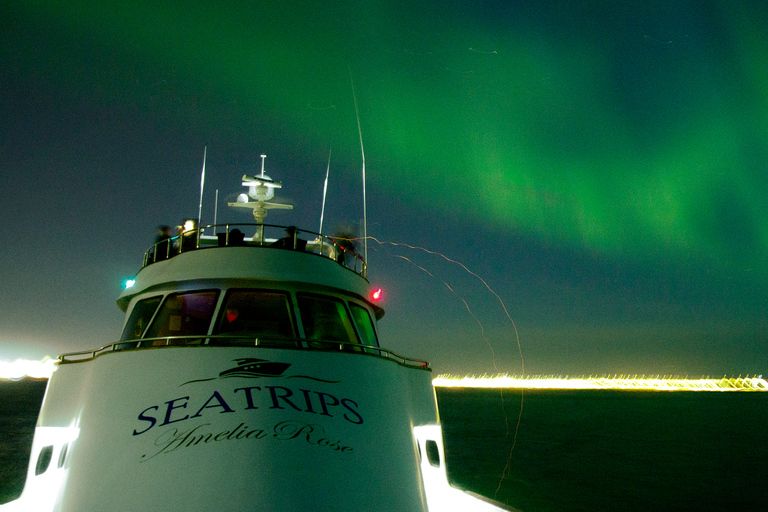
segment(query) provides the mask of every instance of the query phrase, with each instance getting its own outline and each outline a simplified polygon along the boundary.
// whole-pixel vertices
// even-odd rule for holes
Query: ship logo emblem
[[[268,377],[277,378],[292,378],[307,379],[320,382],[329,383],[338,383],[338,380],[328,380],[306,375],[282,375],[291,365],[290,363],[278,362],[255,358],[239,358],[233,360],[238,364],[231,368],[221,371],[217,377],[191,380],[183,383],[180,386],[192,383],[231,378],[248,378],[250,379]]]
[[[273,362],[267,360],[254,358],[242,358],[234,360],[239,364],[236,367],[225,370],[219,373],[219,378],[242,377],[246,378],[273,377],[281,376],[286,369],[291,366],[289,363]]]

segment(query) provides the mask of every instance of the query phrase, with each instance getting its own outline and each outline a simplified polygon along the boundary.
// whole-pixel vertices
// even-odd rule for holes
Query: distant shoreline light
[[[768,391],[768,381],[761,376],[729,378],[725,377],[719,379],[705,378],[693,379],[668,376],[632,376],[626,375],[578,377],[528,376],[522,377],[505,375],[476,377],[472,376],[461,377],[448,375],[439,375],[432,381],[434,387],[455,388],[470,388],[576,390],[596,389],[607,390],[666,391]]]
[[[451,388],[460,388],[582,390],[591,389],[653,391],[768,391],[768,381],[760,375],[741,377],[723,377],[718,379],[706,378],[693,379],[668,376],[658,376],[616,375],[580,377],[544,376],[512,376],[508,375],[486,376],[466,376],[462,377],[444,374],[433,379],[432,383],[434,387]],[[49,379],[56,368],[54,359],[46,357],[40,360],[32,360],[18,359],[12,362],[0,361],[0,379],[9,380],[19,380],[25,378]]]
[[[34,360],[18,359],[12,362],[4,361],[0,361],[0,379],[11,380],[19,380],[26,377],[44,379],[50,378],[55,369],[54,364],[56,360],[49,357],[46,357],[40,360]]]

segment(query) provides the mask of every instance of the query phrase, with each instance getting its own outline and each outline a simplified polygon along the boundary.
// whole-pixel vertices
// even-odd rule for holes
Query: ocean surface
[[[585,390],[527,391],[511,390],[436,389],[444,433],[449,477],[456,485],[496,499],[525,512],[564,511],[768,511],[768,392],[652,392]],[[0,504],[18,497],[23,487],[35,421],[47,382],[25,380],[16,382],[0,381]]]

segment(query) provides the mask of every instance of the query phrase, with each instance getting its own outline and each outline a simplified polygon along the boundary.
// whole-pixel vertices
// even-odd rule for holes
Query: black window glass
[[[432,440],[427,440],[426,445],[427,459],[430,465],[434,467],[440,467],[440,459],[439,450],[436,441]]]
[[[149,338],[172,336],[190,336],[207,334],[218,296],[218,290],[213,291],[203,291],[172,294],[167,297],[144,337]]]
[[[124,328],[120,341],[124,341],[141,338],[143,333],[150,321],[163,296],[156,296],[141,300],[136,303]]]
[[[53,450],[53,446],[44,446],[41,450],[38,456],[37,463],[36,461],[35,475],[39,475],[45,472],[48,468],[50,464],[52,458]]]
[[[334,298],[314,295],[299,295],[297,298],[303,326],[307,338],[313,340],[322,340],[358,343],[349,315],[342,301]]]
[[[353,318],[359,334],[362,339],[362,344],[370,346],[377,346],[377,340],[374,326],[370,315],[367,309],[357,304],[350,302],[349,304],[351,312]]]
[[[290,304],[287,293],[282,292],[255,290],[230,290],[221,311],[220,316],[213,334],[230,334],[234,336],[274,338],[292,338],[296,337],[294,328],[290,313]]]

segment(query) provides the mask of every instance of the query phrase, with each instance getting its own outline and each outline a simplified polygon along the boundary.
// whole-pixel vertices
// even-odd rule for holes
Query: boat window
[[[124,341],[138,339],[142,336],[163,296],[159,296],[152,297],[138,301],[134,306],[130,316],[124,328],[120,341]]]
[[[438,447],[436,441],[432,440],[427,440],[425,444],[426,444],[427,459],[430,465],[434,467],[440,467],[440,456]]]
[[[303,326],[307,339],[358,343],[349,315],[343,301],[329,297],[305,294],[299,294],[297,298]]]
[[[67,443],[63,445],[63,446],[60,453],[57,466],[58,468],[62,468],[64,465],[68,451],[69,443]]]
[[[180,293],[168,295],[161,308],[146,333],[144,337],[149,338],[172,336],[187,336],[207,334],[218,296],[218,290],[201,291]]]
[[[364,345],[372,346],[376,346],[378,345],[374,326],[370,315],[367,309],[357,304],[350,302],[349,305],[356,327]]]
[[[256,290],[230,290],[221,311],[220,317],[213,334],[223,334],[253,338],[263,337],[268,338],[295,338],[296,336],[290,313],[290,305],[287,293],[283,292]]]
[[[36,476],[41,474],[45,472],[48,468],[50,464],[52,458],[53,450],[54,446],[44,446],[39,453],[36,464],[35,473]]]

